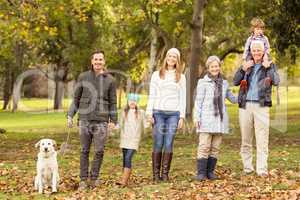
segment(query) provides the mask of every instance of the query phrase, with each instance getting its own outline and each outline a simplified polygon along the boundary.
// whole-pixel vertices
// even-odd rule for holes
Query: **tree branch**
[[[232,47],[230,48],[226,49],[228,50],[223,51],[223,52],[220,56],[220,60],[224,60],[228,55],[232,53],[236,53],[240,54],[244,52],[236,47]]]

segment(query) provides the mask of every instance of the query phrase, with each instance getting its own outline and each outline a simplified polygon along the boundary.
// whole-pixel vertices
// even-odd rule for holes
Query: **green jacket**
[[[108,73],[104,73],[96,76],[95,72],[91,70],[81,73],[78,79],[75,89],[73,100],[68,112],[68,117],[69,115],[72,119],[78,110],[79,116],[79,120],[98,121],[103,122],[107,122],[110,120],[115,123],[117,123],[117,112],[116,105],[117,101],[116,92],[116,86],[115,79]]]

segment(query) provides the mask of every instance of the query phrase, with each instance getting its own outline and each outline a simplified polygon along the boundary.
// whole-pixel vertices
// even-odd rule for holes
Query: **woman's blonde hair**
[[[175,74],[176,72],[175,78],[176,82],[179,82],[181,77],[181,74],[183,70],[183,68],[181,64],[179,51],[176,49],[178,52],[179,53],[175,53],[177,57],[177,60],[175,66]],[[170,52],[171,54],[170,50],[172,50],[176,48],[171,48],[173,49],[170,49],[167,53],[161,66],[159,71],[159,75],[161,79],[164,79],[165,77],[165,73],[168,66],[167,63],[167,57]]]

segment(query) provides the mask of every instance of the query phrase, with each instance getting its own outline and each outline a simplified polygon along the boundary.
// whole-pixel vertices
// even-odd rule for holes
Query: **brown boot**
[[[117,182],[117,185],[121,185],[125,186],[129,184],[128,183],[131,173],[131,169],[129,168],[124,168],[122,177],[121,181]]]
[[[161,180],[160,174],[161,162],[162,153],[160,152],[152,152],[152,159],[153,175],[153,181],[157,182]]]
[[[165,181],[169,181],[169,176],[168,176],[170,168],[172,157],[173,153],[171,152],[164,152],[163,156],[162,167],[162,180]]]

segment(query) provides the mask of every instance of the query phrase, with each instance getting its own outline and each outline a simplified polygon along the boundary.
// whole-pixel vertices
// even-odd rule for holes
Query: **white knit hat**
[[[264,45],[263,41],[259,40],[255,40],[251,42],[250,48],[252,51],[253,48],[257,48],[263,50],[264,50]]]
[[[172,53],[176,54],[179,59],[180,59],[180,51],[176,48],[172,48],[167,51],[167,55],[171,53]]]

